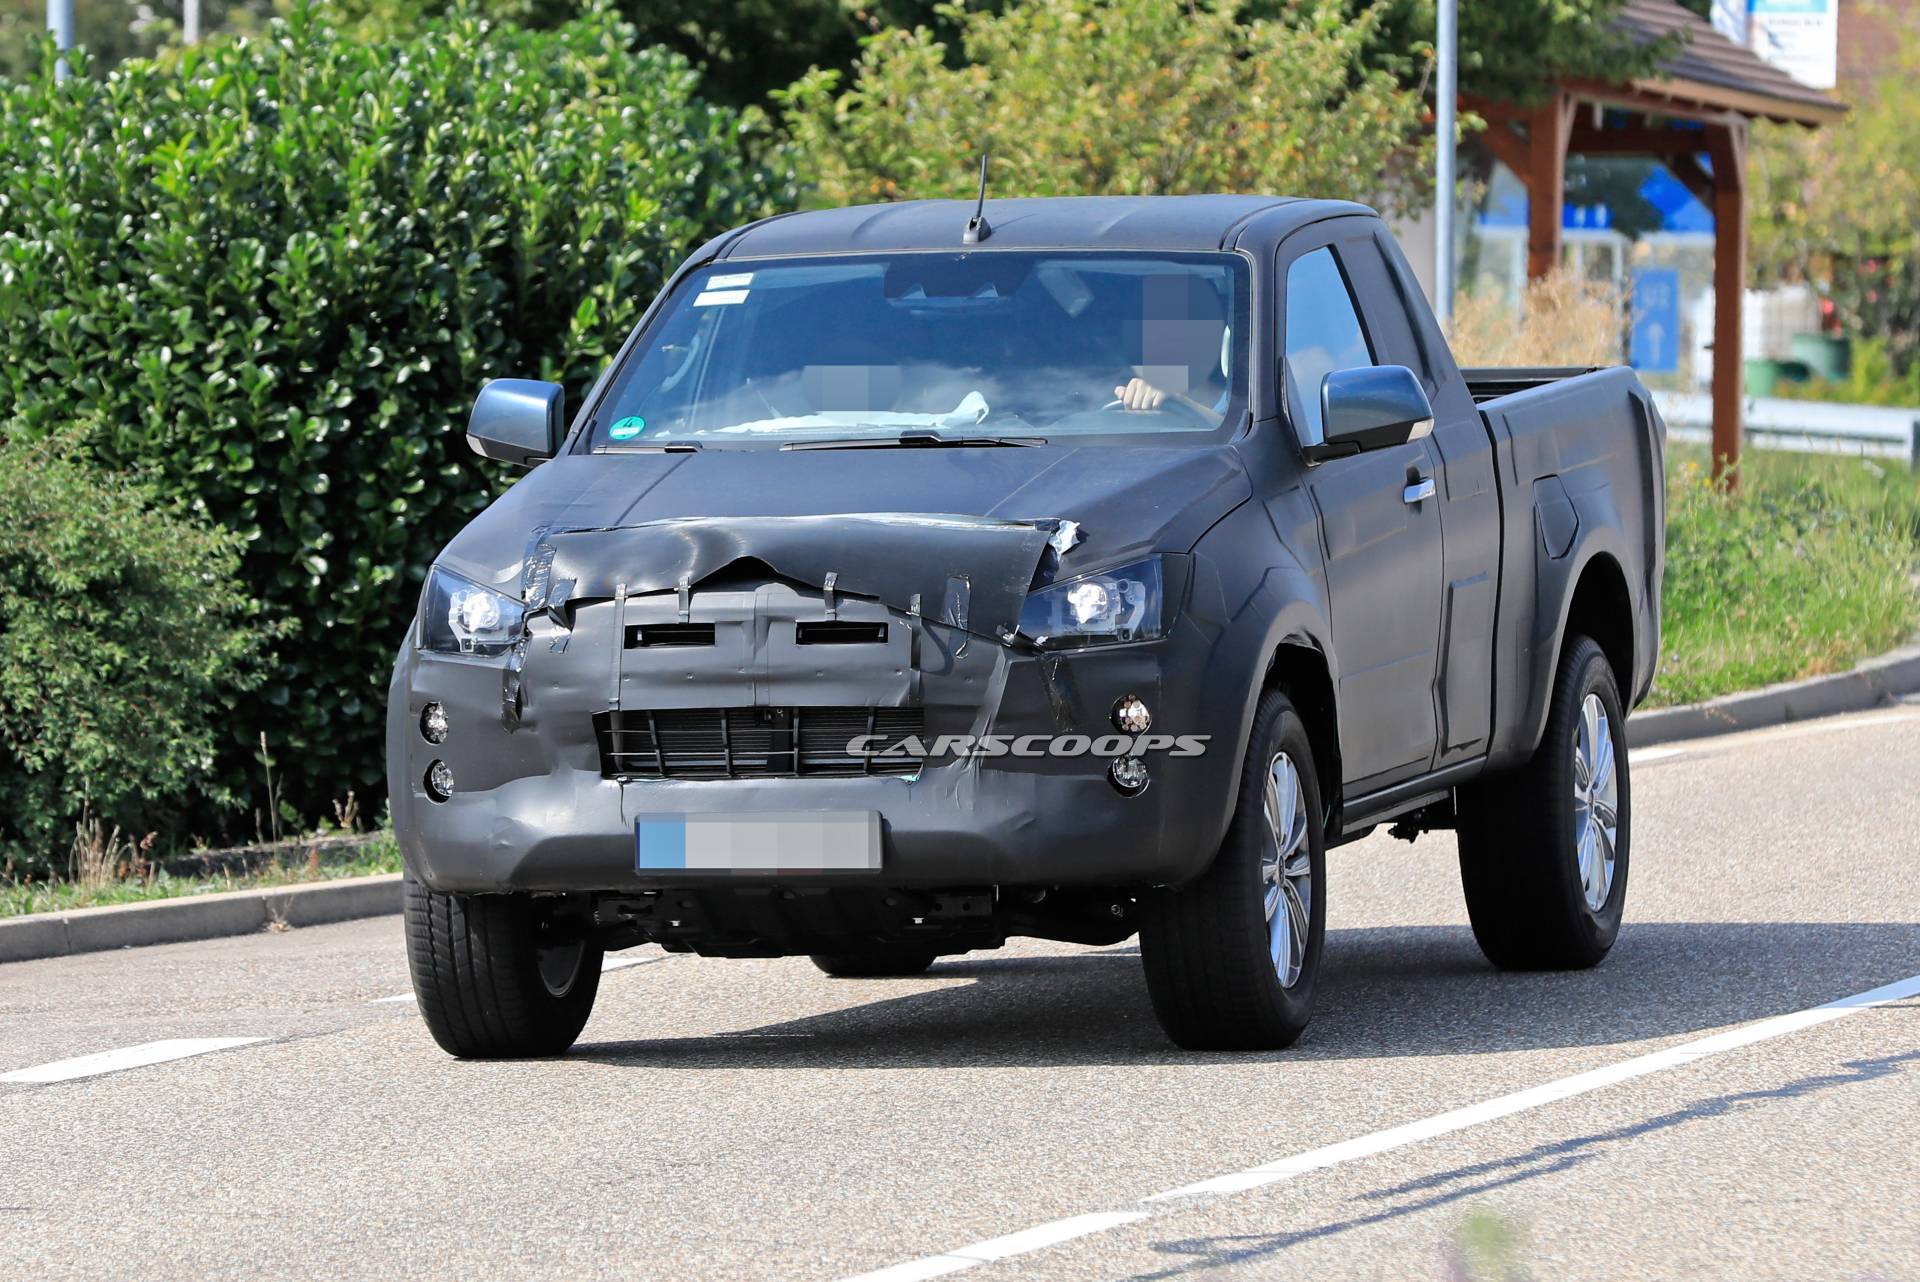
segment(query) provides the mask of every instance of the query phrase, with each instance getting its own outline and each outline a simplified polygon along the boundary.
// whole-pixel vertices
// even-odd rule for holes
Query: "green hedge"
[[[213,752],[233,700],[258,680],[265,630],[238,579],[239,537],[159,504],[140,481],[103,472],[78,453],[72,434],[30,442],[0,423],[0,881],[57,869],[84,809],[136,840],[215,788]]]
[[[604,12],[540,33],[454,16],[401,41],[360,43],[341,36],[304,5],[262,38],[194,48],[168,64],[131,61],[104,78],[0,84],[0,407],[42,436],[86,420],[90,448],[112,466],[139,466],[244,540],[243,578],[275,618],[295,624],[269,680],[228,719],[219,753],[230,786],[251,776],[264,730],[296,808],[313,815],[352,787],[364,799],[382,794],[381,712],[392,656],[434,551],[510,477],[472,457],[461,438],[467,409],[483,380],[508,374],[559,379],[577,399],[681,255],[707,236],[794,200],[782,155],[767,150],[758,118],[700,102],[695,71],[675,54],[634,48],[633,30]]]

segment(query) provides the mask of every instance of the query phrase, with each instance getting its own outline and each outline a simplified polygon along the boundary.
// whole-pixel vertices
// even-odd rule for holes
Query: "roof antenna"
[[[963,233],[963,244],[976,244],[985,240],[991,235],[991,227],[984,215],[984,203],[987,191],[990,152],[983,152],[980,164],[979,190],[975,213],[968,221]]]

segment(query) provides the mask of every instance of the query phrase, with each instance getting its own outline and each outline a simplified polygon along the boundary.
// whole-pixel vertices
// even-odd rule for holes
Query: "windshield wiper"
[[[700,442],[675,440],[650,442],[642,444],[620,444],[604,447],[602,453],[687,453],[698,452],[703,448]]]
[[[914,447],[1033,447],[1046,445],[1046,438],[1030,436],[978,436],[966,437],[946,436],[930,432],[905,432],[896,437],[863,437],[789,442],[781,446],[781,450],[850,449],[872,449]]]

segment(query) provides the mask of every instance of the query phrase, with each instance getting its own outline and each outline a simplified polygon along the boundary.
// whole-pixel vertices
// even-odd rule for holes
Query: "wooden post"
[[[1564,92],[1556,91],[1551,98],[1529,114],[1528,224],[1529,228],[1528,279],[1539,280],[1558,268],[1561,253],[1564,198],[1565,161],[1575,102]]]
[[[1710,126],[1707,132],[1712,169],[1715,240],[1714,266],[1715,316],[1711,388],[1713,474],[1724,479],[1730,487],[1737,485],[1743,430],[1744,368],[1743,337],[1743,303],[1746,261],[1745,181],[1746,127],[1744,120]]]

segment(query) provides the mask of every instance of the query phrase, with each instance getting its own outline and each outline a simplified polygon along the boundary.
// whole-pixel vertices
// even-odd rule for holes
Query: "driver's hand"
[[[1149,411],[1159,409],[1165,400],[1167,394],[1141,378],[1135,376],[1124,385],[1114,388],[1114,395],[1128,411]]]

